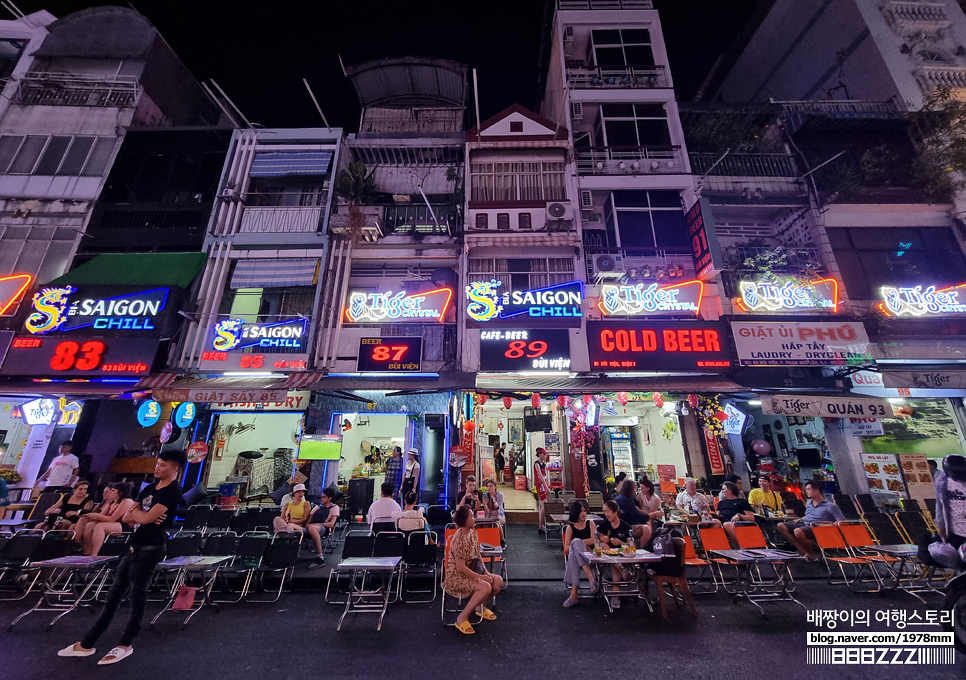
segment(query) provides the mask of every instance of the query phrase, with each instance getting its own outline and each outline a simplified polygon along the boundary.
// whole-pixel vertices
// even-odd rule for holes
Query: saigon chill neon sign
[[[880,293],[884,301],[878,304],[878,308],[886,315],[895,316],[908,316],[919,317],[933,315],[943,315],[966,314],[966,302],[961,301],[959,296],[966,287],[965,283],[959,285],[937,290],[935,286],[929,286],[924,289],[921,285],[916,286],[896,287],[884,286],[880,288]]]
[[[435,321],[443,323],[454,293],[451,288],[440,288],[433,290],[411,294],[393,291],[382,293],[371,293],[363,291],[353,291],[349,293],[349,301],[344,310],[345,319],[349,323],[393,323],[403,319],[411,322],[426,321]]]
[[[605,316],[629,316],[686,313],[698,314],[705,284],[699,280],[692,280],[660,288],[656,282],[647,286],[643,282],[635,285],[624,285],[604,284],[601,288],[601,299],[597,306]]]
[[[578,318],[583,316],[584,287],[582,281],[573,281],[537,289],[499,293],[498,289],[503,283],[498,280],[471,282],[464,290],[468,301],[467,313],[470,318],[480,322],[521,317],[534,319],[541,318]]]
[[[297,318],[274,323],[247,323],[242,319],[224,319],[216,323],[213,330],[214,336],[211,345],[214,350],[221,352],[240,350],[251,347],[268,348],[289,348],[302,349],[308,320],[301,318]]]
[[[56,331],[65,332],[85,328],[107,331],[127,330],[140,331],[156,331],[155,320],[165,308],[169,297],[169,288],[160,288],[109,297],[93,297],[71,300],[72,295],[79,290],[73,286],[44,287],[32,297],[33,312],[28,315],[24,327],[30,334],[41,335]]]
[[[802,310],[821,310],[836,311],[838,300],[838,282],[833,278],[826,278],[804,283],[793,278],[780,277],[770,273],[755,281],[739,281],[740,296],[736,305],[745,312],[776,312]]]

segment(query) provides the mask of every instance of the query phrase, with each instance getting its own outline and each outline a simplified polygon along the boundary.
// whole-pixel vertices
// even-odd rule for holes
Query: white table
[[[338,622],[337,630],[341,632],[341,627],[346,616],[351,613],[371,613],[378,614],[377,631],[381,630],[381,626],[388,606],[391,590],[392,577],[398,568],[402,558],[396,557],[347,558],[339,563],[339,570],[350,572],[350,586],[344,611]],[[382,574],[379,587],[366,586],[367,576],[370,572]],[[362,575],[357,586],[357,575]]]
[[[42,583],[42,596],[35,606],[21,614],[9,624],[8,630],[12,629],[19,621],[34,612],[59,612],[48,624],[49,629],[60,619],[81,606],[92,606],[110,564],[118,558],[111,556],[91,556],[74,555],[32,563],[31,568],[37,567],[46,573]],[[82,572],[88,572],[86,579],[80,579]],[[89,592],[97,585],[94,593]]]

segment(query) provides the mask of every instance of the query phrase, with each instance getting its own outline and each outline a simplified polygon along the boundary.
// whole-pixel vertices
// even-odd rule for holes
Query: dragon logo
[[[213,350],[222,351],[229,351],[236,348],[240,344],[242,332],[242,327],[244,324],[244,319],[224,319],[216,323],[214,330],[215,337],[212,343]]]
[[[66,321],[69,296],[78,289],[68,285],[61,287],[44,288],[34,295],[32,301],[33,307],[36,311],[30,314],[25,323],[26,330],[33,334],[45,334],[56,330]]]
[[[466,298],[470,301],[467,307],[467,314],[476,321],[487,321],[496,317],[503,309],[502,305],[498,304],[499,296],[497,289],[503,282],[494,279],[490,281],[483,281],[471,282],[465,289]]]

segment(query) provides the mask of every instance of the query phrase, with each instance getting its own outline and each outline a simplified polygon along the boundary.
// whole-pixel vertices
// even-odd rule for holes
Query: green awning
[[[192,253],[120,253],[102,254],[49,282],[48,286],[67,283],[77,285],[158,285],[179,286],[186,290],[204,266],[207,258],[206,253],[194,252]]]

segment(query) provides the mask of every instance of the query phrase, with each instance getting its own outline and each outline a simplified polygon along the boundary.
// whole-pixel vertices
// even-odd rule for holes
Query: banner
[[[740,364],[746,366],[788,366],[859,365],[872,363],[868,337],[862,324],[850,322],[732,322],[731,327]]]
[[[932,499],[936,498],[936,491],[933,478],[929,467],[927,457],[923,454],[900,454],[898,458],[907,489],[910,498],[918,500]]]
[[[249,405],[253,403],[276,402],[284,401],[288,390],[274,389],[263,389],[193,388],[166,388],[153,390],[152,395],[159,401],[187,401],[207,403],[217,403],[222,405],[239,404]]]
[[[902,497],[906,497],[906,488],[902,478],[900,467],[896,456],[889,454],[862,454],[862,461],[868,481],[870,491],[879,493],[888,492],[898,493]]]
[[[723,458],[720,450],[720,446],[716,437],[709,428],[703,428],[707,448],[711,470],[709,471],[713,475],[721,475],[725,474],[725,468]]]
[[[839,397],[788,395],[771,395],[762,397],[761,409],[764,414],[840,418],[874,418],[893,417],[893,409],[887,399],[857,396]]]

